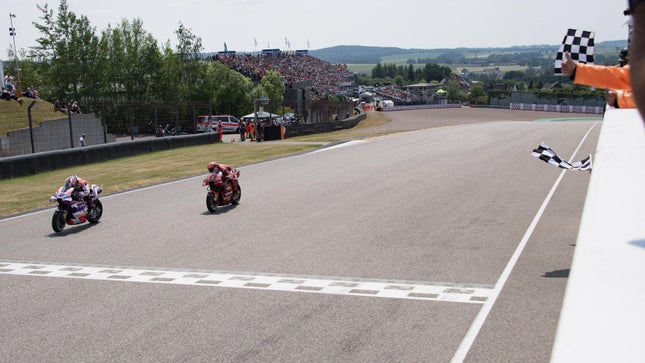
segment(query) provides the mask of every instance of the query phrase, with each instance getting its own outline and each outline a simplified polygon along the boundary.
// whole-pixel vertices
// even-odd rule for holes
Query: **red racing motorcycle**
[[[239,179],[240,171],[236,169],[231,169],[230,174],[233,178],[223,177],[222,173],[211,173],[202,181],[202,186],[207,186],[206,207],[212,214],[220,206],[230,205],[234,206],[238,204],[241,198],[241,188],[239,184]]]

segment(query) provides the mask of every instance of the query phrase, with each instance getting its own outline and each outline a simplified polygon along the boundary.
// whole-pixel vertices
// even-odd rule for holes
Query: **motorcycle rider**
[[[212,175],[217,175],[217,180],[222,180],[224,179],[229,182],[232,186],[237,187],[236,182],[235,184],[232,169],[229,165],[224,164],[220,164],[214,161],[208,162],[207,168],[211,176]]]
[[[78,201],[85,199],[86,200],[90,193],[89,186],[87,181],[75,175],[70,175],[66,180],[64,186],[65,190],[70,190],[68,189],[73,188],[72,197],[73,200]]]

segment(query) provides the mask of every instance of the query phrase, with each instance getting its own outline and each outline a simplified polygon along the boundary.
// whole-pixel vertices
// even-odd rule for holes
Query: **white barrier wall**
[[[562,363],[577,362],[645,362],[645,129],[641,118],[636,109],[608,109],[605,115],[594,159],[593,169],[587,195],[552,356],[552,362]]]
[[[86,145],[93,145],[105,143],[105,130],[99,119],[93,114],[79,114],[71,116],[72,130],[72,135],[73,139],[70,139],[70,133],[69,129],[70,123],[69,119],[65,117],[55,120],[42,121],[39,126],[35,126],[33,130],[34,152],[41,152],[71,148],[73,140],[74,147],[78,147],[81,134],[86,133]],[[20,130],[9,131],[6,137],[0,137],[0,157],[23,155],[31,153],[31,138],[28,127]],[[109,137],[108,142],[115,141],[114,137]]]
[[[510,110],[538,111],[570,113],[600,114],[604,113],[605,107],[594,106],[566,105],[544,104],[518,103],[510,103]]]

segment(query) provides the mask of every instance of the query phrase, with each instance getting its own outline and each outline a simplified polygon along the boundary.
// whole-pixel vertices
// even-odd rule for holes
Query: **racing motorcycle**
[[[232,180],[222,180],[222,173],[211,173],[202,181],[202,186],[207,186],[206,206],[211,213],[215,212],[218,206],[232,205],[234,206],[238,204],[241,198],[241,188],[238,180],[240,173],[240,171],[236,169],[231,169]]]
[[[87,197],[81,200],[73,200],[74,187],[67,189],[63,185],[50,197],[50,202],[57,202],[58,206],[54,212],[52,219],[52,228],[57,233],[62,232],[66,225],[72,225],[81,224],[87,221],[92,224],[97,223],[101,217],[103,212],[103,207],[98,195],[102,192],[102,186],[90,185],[90,192]]]

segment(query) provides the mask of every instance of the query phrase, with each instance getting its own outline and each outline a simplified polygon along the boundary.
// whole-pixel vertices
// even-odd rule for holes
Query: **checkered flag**
[[[587,171],[592,169],[592,159],[591,155],[584,159],[579,162],[570,163],[566,161],[561,159],[552,149],[543,143],[541,143],[538,148],[533,150],[532,155],[533,156],[542,160],[548,163],[557,167],[569,170]]]
[[[595,32],[572,29],[568,29],[566,36],[565,36],[556,56],[555,65],[555,75],[562,75],[562,67],[561,67],[564,57],[564,52],[569,52],[573,60],[584,63],[593,64],[594,62],[593,56],[594,50],[594,40]]]

